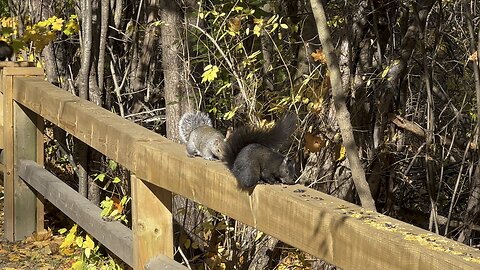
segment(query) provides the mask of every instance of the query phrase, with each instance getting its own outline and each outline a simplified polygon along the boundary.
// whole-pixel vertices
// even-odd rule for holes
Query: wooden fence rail
[[[133,224],[133,264],[136,269],[141,269],[153,258],[161,255],[173,257],[171,201],[173,192],[202,204],[273,236],[284,242],[345,269],[480,269],[480,251],[380,214],[366,211],[357,206],[300,185],[285,186],[277,185],[258,185],[251,194],[237,189],[235,180],[221,163],[186,157],[183,146],[172,142],[157,134],[58,88],[37,77],[17,76],[25,71],[14,67],[3,68],[2,82],[4,103],[9,106],[7,99],[12,97],[10,103],[17,104],[26,110],[53,123],[124,166],[135,174],[132,178]],[[5,205],[13,208],[13,213],[5,223],[13,224],[25,215],[15,211],[16,201]],[[24,226],[20,235],[27,235],[36,228],[32,226]],[[20,191],[7,189],[5,196],[10,198]],[[26,211],[26,215],[32,215],[36,211]],[[11,87],[11,96],[6,95]],[[7,142],[6,132],[3,139]]]

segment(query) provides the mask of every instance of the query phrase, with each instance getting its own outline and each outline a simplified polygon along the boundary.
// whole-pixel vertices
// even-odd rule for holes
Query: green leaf
[[[122,180],[118,177],[113,177],[115,178],[111,181],[116,184],[116,183],[120,183],[121,181]]]
[[[100,173],[102,174],[98,174],[95,178],[94,181],[99,180],[101,182],[103,182],[106,175],[105,173]]]
[[[129,200],[130,198],[127,196],[123,196],[120,202],[121,205],[125,205]]]
[[[107,198],[100,203],[100,204],[103,209],[101,213],[101,216],[108,216],[108,214],[112,211],[114,203],[111,199],[107,197]]]
[[[190,239],[186,239],[184,243],[185,248],[188,249],[189,248],[191,244],[191,240]]]
[[[115,171],[118,165],[114,160],[109,160],[109,165],[108,163],[109,168],[113,171]]]

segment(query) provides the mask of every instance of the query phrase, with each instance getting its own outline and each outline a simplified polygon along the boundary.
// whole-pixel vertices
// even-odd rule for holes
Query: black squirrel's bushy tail
[[[259,144],[274,150],[278,150],[282,145],[286,143],[295,130],[297,122],[297,116],[293,113],[286,113],[282,118],[278,120],[272,128],[256,127],[247,126],[241,127],[233,131],[232,135],[227,140],[225,145],[223,161],[231,168],[233,165],[238,155],[243,148],[250,144]]]

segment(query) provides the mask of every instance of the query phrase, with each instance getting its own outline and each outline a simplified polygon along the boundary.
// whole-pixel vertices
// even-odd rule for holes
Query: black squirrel
[[[222,159],[225,140],[224,134],[212,127],[212,121],[206,113],[198,111],[196,112],[186,112],[181,118],[179,122],[179,132],[182,143],[186,144],[187,155],[191,157],[197,156],[201,156],[205,159],[209,160]]]
[[[0,61],[5,61],[6,59],[10,59],[13,55],[13,49],[7,42],[3,41],[0,40]]]
[[[285,156],[278,152],[279,148],[286,143],[296,129],[297,117],[292,113],[287,113],[271,128],[251,127],[247,126],[239,128],[233,132],[226,142],[223,156],[223,160],[236,178],[241,189],[252,189],[259,181],[263,181],[267,183],[274,183],[279,180],[283,183],[289,184],[293,183],[295,172],[294,163]]]

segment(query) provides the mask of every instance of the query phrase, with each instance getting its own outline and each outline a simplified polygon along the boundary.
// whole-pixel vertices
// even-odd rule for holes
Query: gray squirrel
[[[233,132],[226,141],[223,156],[223,160],[236,178],[241,189],[252,189],[259,181],[263,181],[267,183],[274,183],[279,180],[283,183],[289,184],[293,183],[295,172],[294,163],[285,156],[278,152],[279,148],[286,143],[296,129],[297,117],[292,113],[288,113],[271,128],[267,128],[251,127],[247,126],[239,128]]]
[[[187,155],[191,157],[197,156],[201,156],[205,159],[210,160],[222,159],[225,140],[224,134],[212,127],[212,121],[206,113],[198,111],[196,112],[188,112],[183,115],[179,122],[179,132],[182,143],[186,144]]]
[[[0,61],[5,61],[6,59],[10,59],[13,55],[13,49],[7,42],[3,41],[0,40]]]

